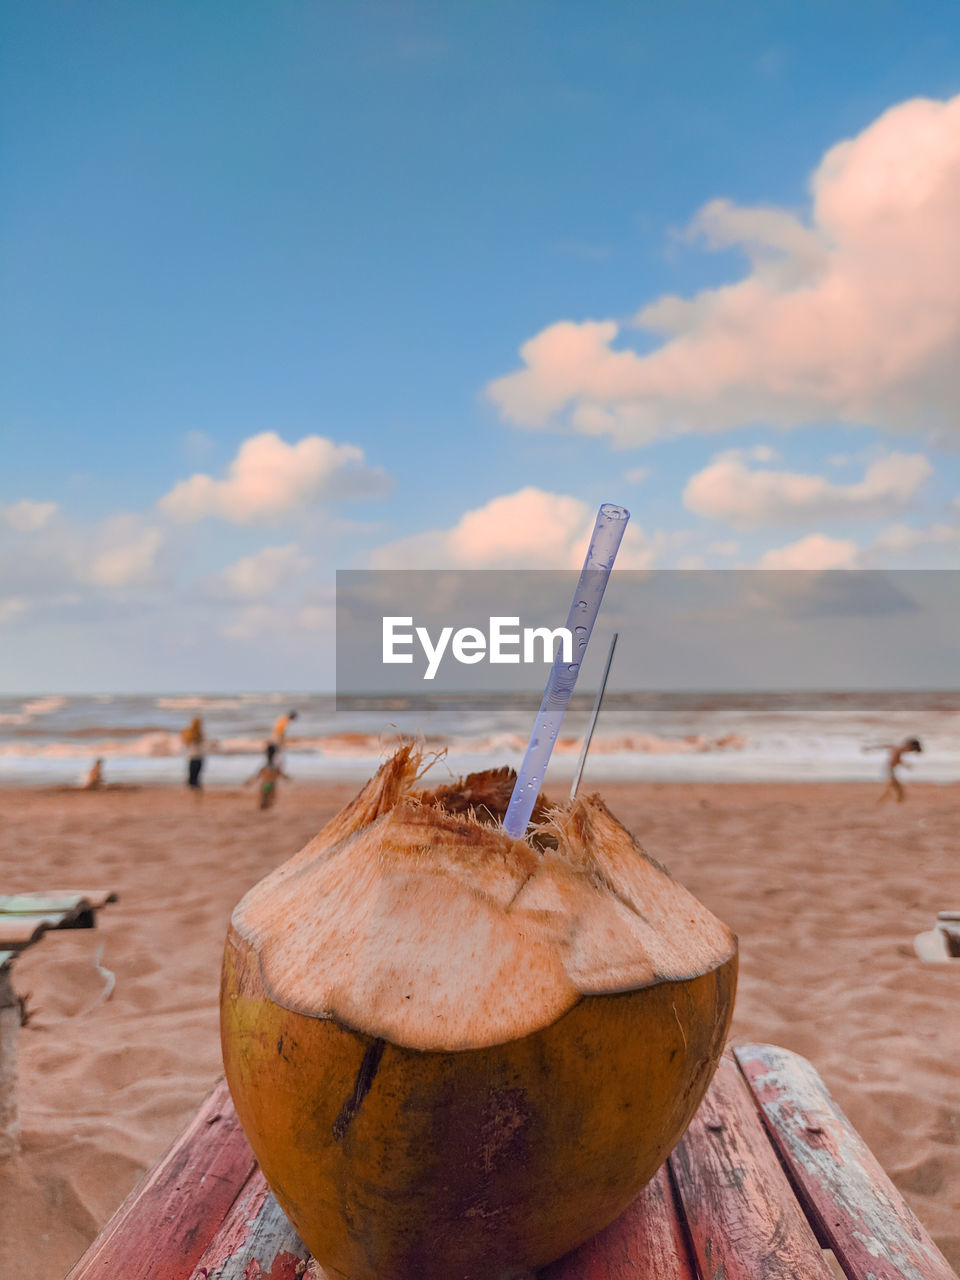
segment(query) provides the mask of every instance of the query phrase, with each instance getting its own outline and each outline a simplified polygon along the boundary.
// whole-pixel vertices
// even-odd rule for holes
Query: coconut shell
[[[502,770],[429,793],[415,791],[417,757],[404,747],[309,845],[249,892],[234,912],[225,952],[221,1009],[224,1064],[238,1114],[275,1196],[320,1264],[351,1280],[493,1280],[547,1264],[614,1220],[663,1162],[689,1122],[717,1065],[733,1009],[737,945],[731,933],[638,847],[595,795],[548,816],[538,833],[540,849],[508,837],[498,825],[513,782]]]

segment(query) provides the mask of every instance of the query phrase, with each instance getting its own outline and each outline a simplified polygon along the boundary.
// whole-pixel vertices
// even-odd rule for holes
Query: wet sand
[[[31,1018],[20,1036],[22,1155],[0,1166],[0,1280],[60,1280],[138,1179],[181,1129],[221,1071],[217,1011],[220,952],[231,908],[249,886],[304,843],[356,791],[356,786],[283,785],[276,811],[259,813],[252,792],[211,792],[200,800],[172,788],[96,794],[4,789],[0,794],[0,882],[8,892],[65,888],[114,889],[121,900],[103,910],[97,930],[50,934],[13,967],[14,986],[26,999]],[[739,934],[741,978],[732,1038],[776,1042],[809,1058],[955,1268],[960,1261],[960,966],[923,966],[913,955],[912,940],[944,907],[960,908],[960,787],[911,786],[907,804],[877,807],[872,784],[612,785],[598,789],[645,846]],[[107,1001],[98,964],[117,976]]]

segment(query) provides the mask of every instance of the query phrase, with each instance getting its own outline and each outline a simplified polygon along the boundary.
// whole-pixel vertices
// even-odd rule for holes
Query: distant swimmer
[[[896,774],[897,767],[910,768],[909,762],[904,759],[905,755],[912,753],[922,753],[923,749],[919,740],[915,737],[904,740],[900,745],[884,744],[884,748],[889,752],[887,764],[887,783],[883,791],[878,799],[878,803],[882,803],[892,794],[898,803],[903,802],[905,798],[905,789]]]
[[[83,790],[95,790],[102,789],[104,785],[103,770],[103,758],[97,758],[91,768],[83,785]]]
[[[298,716],[298,712],[292,709],[289,713],[282,715],[276,720],[273,731],[272,741],[279,749],[283,748],[287,731],[290,725]]]
[[[196,792],[202,791],[202,782],[201,777],[204,765],[205,747],[203,725],[201,717],[195,717],[189,726],[181,732],[181,738],[188,752],[188,771],[186,783],[187,787]]]
[[[289,781],[293,780],[279,766],[276,762],[277,746],[273,742],[266,744],[266,762],[260,770],[247,780],[247,784],[259,780],[259,809],[264,810],[270,808],[275,802],[277,794],[277,780],[282,777]]]

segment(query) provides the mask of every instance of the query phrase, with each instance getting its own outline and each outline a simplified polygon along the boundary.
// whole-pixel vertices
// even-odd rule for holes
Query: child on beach
[[[279,766],[276,762],[277,747],[275,743],[271,742],[266,745],[266,761],[263,767],[255,774],[247,780],[247,784],[259,780],[259,809],[264,810],[272,807],[276,799],[278,778],[283,777],[289,781],[293,780]]]
[[[905,789],[896,775],[896,769],[900,767],[909,768],[909,763],[903,759],[907,753],[922,753],[923,748],[918,738],[908,738],[898,745],[890,744],[884,744],[884,749],[889,751],[887,766],[887,774],[888,778],[886,786],[878,799],[878,803],[882,803],[892,794],[899,804],[905,799]]]
[[[104,784],[103,773],[103,758],[97,758],[90,770],[82,789],[87,790],[97,790],[102,788]]]

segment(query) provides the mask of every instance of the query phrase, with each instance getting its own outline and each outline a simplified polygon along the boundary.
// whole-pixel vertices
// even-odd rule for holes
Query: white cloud
[[[96,548],[88,559],[77,562],[77,578],[100,587],[119,588],[146,585],[155,579],[157,568],[157,556],[164,542],[162,531],[154,526],[141,527],[137,517],[118,515],[104,522],[96,540]]]
[[[336,624],[336,612],[335,607],[328,605],[310,604],[302,607],[298,612],[296,621],[298,626],[306,630],[325,631],[334,632]]]
[[[211,515],[238,524],[266,523],[324,500],[361,499],[383,495],[389,484],[382,468],[367,466],[363,450],[351,444],[338,444],[318,435],[307,436],[292,445],[287,443],[275,432],[269,431],[250,437],[242,443],[223,480],[200,472],[179,483],[157,503],[160,510],[175,521],[192,522]]]
[[[960,526],[941,523],[925,528],[917,529],[901,523],[889,527],[881,532],[874,540],[868,550],[868,554],[873,561],[880,557],[909,555],[920,549],[936,546],[960,545]]]
[[[311,561],[295,543],[283,546],[267,547],[254,554],[240,559],[228,566],[217,576],[216,585],[223,594],[240,599],[257,599],[290,582],[310,566]]]
[[[734,540],[728,540],[724,541],[713,541],[706,546],[707,553],[718,557],[731,558],[739,554],[741,549],[740,543]]]
[[[835,539],[821,533],[814,533],[786,546],[766,552],[759,560],[756,567],[760,569],[783,570],[825,570],[854,568],[859,566],[861,550],[857,543],[851,540]]]
[[[906,509],[934,470],[923,454],[892,453],[869,465],[862,480],[851,484],[835,484],[821,476],[780,470],[753,470],[745,464],[744,455],[734,450],[721,454],[688,481],[683,494],[684,505],[697,514],[745,529],[835,519],[886,519]]]
[[[18,532],[36,532],[48,524],[57,511],[57,502],[40,502],[24,499],[17,502],[8,504],[0,503],[0,522]]]
[[[530,487],[492,499],[482,506],[465,512],[453,527],[408,536],[376,549],[371,556],[372,569],[439,568],[487,569],[494,568],[579,568],[583,561],[596,516],[596,509],[574,497]],[[627,527],[617,564],[621,568],[647,569],[672,539],[662,533],[649,538],[632,521]]]
[[[0,625],[4,625],[24,613],[28,607],[28,602],[22,597],[0,598]]]
[[[648,478],[651,470],[647,467],[639,466],[625,471],[624,479],[630,484],[637,484],[641,483]]]
[[[814,533],[786,546],[769,550],[758,561],[756,567],[763,569],[879,569],[892,567],[896,562],[906,560],[916,566],[918,553],[933,549],[960,548],[960,524],[940,523],[916,529],[900,522],[881,530],[868,544],[862,546],[851,540],[833,538],[821,533]]]
[[[687,432],[712,432],[763,420],[784,427],[827,419],[872,423],[895,431],[957,429],[956,404],[960,386],[960,129],[960,95],[948,101],[914,99],[891,108],[857,136],[828,150],[812,177],[809,222],[781,209],[740,208],[725,200],[712,200],[695,218],[691,228],[712,247],[741,246],[751,266],[743,280],[688,298],[664,297],[641,309],[632,323],[664,338],[648,355],[614,347],[622,326],[615,320],[561,321],[543,330],[520,348],[524,367],[489,384],[488,393],[505,419],[527,427],[544,427],[565,419],[576,432],[608,435],[622,446]]]
[[[682,571],[700,571],[708,568],[707,562],[703,556],[694,553],[683,556],[678,559],[675,568]]]
[[[296,638],[307,632],[319,633],[323,636],[333,636],[336,625],[336,610],[333,604],[293,602],[285,606],[251,603],[244,606],[236,616],[221,628],[221,634],[231,640],[243,642],[255,642],[267,637],[275,642],[283,638]]]
[[[259,604],[247,606],[237,618],[222,627],[222,634],[229,639],[245,642],[252,641],[277,630],[278,622],[276,611],[270,606]]]

